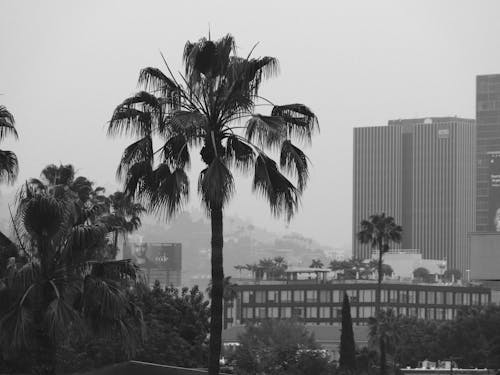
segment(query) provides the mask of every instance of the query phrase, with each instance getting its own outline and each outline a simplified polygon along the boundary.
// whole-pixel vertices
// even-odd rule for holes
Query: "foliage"
[[[278,73],[278,61],[272,57],[253,58],[251,50],[246,58],[237,56],[234,38],[228,35],[216,41],[204,38],[194,43],[188,41],[184,47],[183,61],[185,69],[178,81],[165,61],[168,75],[156,68],[149,67],[140,71],[139,84],[146,89],[125,100],[115,109],[108,128],[109,135],[126,134],[136,139],[125,149],[118,170],[118,175],[123,178],[126,195],[139,199],[148,210],[170,217],[181,210],[188,198],[189,182],[186,170],[190,166],[192,147],[201,147],[200,156],[205,165],[199,176],[198,189],[203,204],[211,218],[212,232],[212,295],[209,374],[218,374],[221,342],[223,285],[223,209],[234,193],[235,188],[232,170],[253,174],[253,190],[266,198],[274,215],[290,219],[296,212],[309,175],[308,158],[294,141],[309,142],[317,127],[317,118],[309,108],[302,104],[276,105],[258,95],[262,81]],[[257,105],[269,105],[270,113],[266,115],[254,113]],[[266,153],[265,149],[279,152],[279,165]],[[284,175],[295,177],[295,184]],[[160,140],[158,147],[155,140]]]
[[[316,343],[313,337],[306,329],[304,325],[291,320],[273,320],[264,320],[258,325],[248,325],[244,333],[239,337],[240,345],[236,350],[231,360],[235,361],[237,374],[266,374],[271,375],[300,374],[326,374],[330,369],[330,364]]]
[[[354,369],[356,366],[355,349],[355,345],[353,329],[352,324],[351,311],[348,294],[344,293],[343,303],[342,308],[342,328],[341,333],[340,352],[340,356],[339,363],[340,367]]]
[[[454,320],[446,321],[433,321],[404,316],[397,316],[393,311],[381,312],[378,324],[372,320],[370,327],[370,344],[375,348],[381,336],[386,343],[389,360],[394,367],[417,366],[419,361],[426,359],[436,361],[452,357],[458,358],[457,362],[460,367],[468,368],[473,367],[481,367],[498,368],[498,351],[500,339],[500,307],[493,305],[462,309]]]
[[[427,269],[423,267],[418,267],[420,268],[416,268],[413,272],[413,277],[422,281],[427,281],[431,279],[432,277],[428,269]]]
[[[0,150],[0,182],[13,183],[17,177],[19,168],[17,157],[12,151]],[[9,112],[5,106],[0,105],[0,142],[8,136],[12,136],[17,139],[18,135],[15,126],[15,121],[13,115]]]
[[[457,281],[461,279],[462,278],[462,274],[460,270],[454,269],[448,269],[444,272],[443,277],[444,280],[449,282],[453,281]]]
[[[264,258],[259,260],[258,263],[242,265],[238,265],[234,268],[239,269],[245,269],[251,271],[254,275],[256,279],[263,279],[264,277],[269,280],[279,280],[284,278],[288,265],[283,256],[277,256],[273,258]]]
[[[341,279],[345,279],[349,280],[358,278],[361,279],[372,279],[377,272],[378,264],[376,260],[365,261],[361,259],[355,258],[354,257],[346,260],[332,260],[329,265],[329,268],[333,271],[340,271],[337,276]],[[388,276],[392,275],[393,271],[392,267],[390,265],[384,264],[382,266],[382,274]]]
[[[75,333],[82,334],[86,332],[117,333],[128,349],[133,350],[133,346],[140,338],[141,311],[126,296],[126,289],[135,284],[136,269],[129,261],[97,260],[93,257],[105,242],[110,229],[98,219],[106,209],[98,193],[91,189],[91,183],[83,177],[75,179],[72,166],[50,167],[43,170],[41,180],[33,179],[27,182],[19,192],[13,224],[18,244],[10,244],[18,250],[15,262],[10,265],[2,281],[3,288],[0,292],[0,343],[5,357],[13,359],[22,354],[31,365],[32,372],[52,374],[55,370],[57,348],[68,340],[67,329],[71,328]]]
[[[227,276],[224,278],[223,285],[223,299],[226,303],[233,300],[237,297],[237,293],[236,288],[238,284],[232,282],[231,280],[231,276]],[[212,289],[211,280],[206,290],[207,295],[211,298],[211,293]]]
[[[323,262],[319,259],[314,259],[311,261],[310,268],[320,268],[320,269],[324,267],[324,266]]]

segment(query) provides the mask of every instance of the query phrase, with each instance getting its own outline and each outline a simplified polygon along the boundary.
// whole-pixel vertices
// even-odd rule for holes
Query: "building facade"
[[[388,121],[387,127],[367,127],[354,129],[353,213],[353,256],[361,258],[369,258],[372,250],[369,246],[360,244],[356,237],[360,222],[373,214],[383,212],[394,217],[397,223],[403,226],[403,243],[394,247],[406,249],[419,249],[425,259],[446,259],[449,268],[457,268],[463,272],[468,268],[469,262],[468,240],[467,234],[475,229],[475,153],[476,133],[474,120],[454,117],[437,117]]]
[[[476,81],[476,104],[477,136],[476,153],[477,165],[476,232],[500,232],[500,74],[486,75],[477,76]]]
[[[324,325],[340,325],[343,296],[346,292],[350,298],[353,325],[366,325],[375,312],[375,294],[377,282],[369,280],[330,281],[304,280],[282,281],[252,282],[235,286],[236,298],[224,304],[224,329],[263,319],[272,318],[286,319],[294,318],[307,324]],[[458,310],[466,306],[482,305],[489,304],[491,300],[491,290],[480,286],[466,286],[438,284],[418,284],[385,281],[382,285],[381,304],[383,309],[394,308],[398,314],[433,320],[452,320],[456,315]]]

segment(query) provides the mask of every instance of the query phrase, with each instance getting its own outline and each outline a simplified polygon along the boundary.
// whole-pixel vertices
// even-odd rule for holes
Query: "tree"
[[[323,268],[324,266],[323,262],[319,259],[313,259],[311,263],[310,268]]]
[[[16,263],[9,271],[3,281],[5,286],[0,295],[0,347],[12,353],[23,352],[32,363],[32,372],[36,374],[55,374],[57,345],[67,339],[67,327],[81,330],[89,326],[92,331],[109,332],[119,332],[126,342],[132,344],[136,332],[134,328],[141,319],[141,313],[126,297],[125,290],[135,282],[136,268],[128,261],[95,261],[88,257],[108,232],[108,228],[98,221],[96,213],[101,209],[90,201],[82,202],[74,191],[62,184],[46,185],[39,180],[31,180],[26,183],[19,193],[18,204],[14,221],[14,228],[18,237],[17,250],[25,254],[22,263]]]
[[[109,135],[127,134],[139,138],[125,149],[117,173],[124,179],[125,193],[142,201],[150,211],[164,213],[168,218],[180,210],[188,198],[189,182],[185,171],[190,163],[190,149],[194,146],[201,146],[200,156],[206,167],[201,171],[198,181],[198,192],[210,218],[212,234],[211,245],[212,289],[209,374],[218,374],[221,345],[223,281],[223,210],[235,190],[231,168],[247,173],[253,168],[253,190],[267,198],[273,214],[290,220],[297,210],[300,197],[308,179],[308,159],[300,148],[292,142],[292,138],[308,142],[317,127],[317,118],[309,108],[301,104],[275,105],[258,95],[261,81],[271,77],[278,72],[278,61],[273,57],[251,58],[252,51],[245,59],[236,55],[234,38],[228,35],[217,41],[203,38],[193,43],[188,41],[185,45],[183,59],[185,70],[178,81],[165,61],[169,76],[156,68],[146,68],[141,71],[139,79],[145,90],[126,100],[115,109],[108,128]],[[275,161],[265,153],[265,149],[280,150],[280,168],[297,177],[297,187],[281,173]],[[270,115],[254,114],[256,104],[271,106]],[[161,139],[162,145],[156,149],[153,139]]]
[[[0,182],[13,183],[18,175],[18,163],[17,156],[13,152],[5,150],[0,150]],[[8,136],[14,136],[17,140],[18,136],[15,126],[15,121],[13,115],[7,110],[5,106],[0,105],[0,142]]]
[[[227,276],[224,278],[223,287],[223,299],[226,303],[227,302],[234,300],[237,296],[237,292],[236,290],[237,284],[232,282],[231,280],[231,276]],[[212,298],[212,282],[210,281],[206,291],[209,298]]]
[[[426,268],[422,267],[418,267],[420,268],[416,268],[413,272],[413,277],[422,281],[427,281],[429,280],[431,276],[429,271]]]
[[[268,374],[272,375],[297,374],[323,374],[327,369],[328,362],[318,358],[318,347],[313,337],[306,329],[304,325],[291,320],[282,320],[271,319],[261,321],[260,325],[248,325],[243,333],[239,338],[240,344],[237,348],[232,358],[236,363],[237,374]],[[306,367],[305,363],[301,363],[301,359],[307,362],[316,357],[315,364],[323,367],[316,372],[304,372],[300,369],[313,367],[310,362]]]
[[[383,262],[383,254],[389,251],[391,242],[399,243],[402,239],[403,228],[399,225],[396,224],[394,218],[390,216],[386,216],[385,213],[370,216],[369,220],[363,220],[361,223],[361,229],[358,233],[358,240],[364,244],[371,244],[371,247],[378,250],[378,279],[376,293],[376,301],[375,306],[376,316],[378,317],[380,312],[381,292],[381,285],[383,278],[383,272],[382,268]],[[380,370],[381,375],[385,375],[385,359],[384,340],[380,339],[380,351],[381,355]]]
[[[450,282],[453,281],[457,281],[461,279],[462,278],[462,274],[460,270],[454,269],[448,269],[444,272],[443,277],[443,279]]]
[[[339,365],[343,368],[353,369],[354,370],[356,366],[356,356],[354,336],[352,322],[349,299],[347,293],[344,293],[344,296],[342,308],[342,328],[341,332],[340,353]]]

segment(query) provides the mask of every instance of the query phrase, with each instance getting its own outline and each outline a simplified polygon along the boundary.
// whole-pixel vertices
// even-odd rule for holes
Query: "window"
[[[317,318],[317,307],[307,307],[306,310],[306,317],[309,318]]]
[[[448,320],[453,320],[453,317],[454,313],[453,315],[454,310],[452,309],[446,309],[446,315],[445,319]]]
[[[294,290],[293,293],[293,298],[294,302],[304,302],[304,291],[302,290]]]
[[[399,293],[399,303],[408,303],[408,295],[407,290],[400,290]]]
[[[331,312],[330,307],[320,307],[319,310],[319,317],[322,318],[330,318],[331,316]]]
[[[291,318],[291,307],[282,307],[281,310],[281,318]]]
[[[481,302],[484,306],[484,304],[488,304],[490,301],[489,294],[486,293],[482,294],[482,296]]]
[[[408,316],[413,317],[417,317],[417,309],[415,307],[411,307],[409,308],[408,309]]]
[[[444,309],[440,308],[436,308],[436,315],[435,319],[438,320],[443,320],[444,314]]]
[[[386,290],[381,290],[381,302],[386,303],[388,302],[388,291]]]
[[[358,299],[357,290],[347,290],[346,292],[349,297],[350,302],[358,302]]]
[[[306,302],[312,303],[313,302],[317,302],[317,290],[307,290],[306,293]]]
[[[474,305],[478,305],[479,303],[479,293],[472,293],[472,304]]]
[[[232,318],[233,316],[233,311],[234,311],[233,307],[228,307],[226,310],[226,318]]]
[[[435,292],[433,291],[428,291],[427,294],[427,304],[435,304]]]
[[[400,307],[399,310],[399,314],[405,316],[409,315],[408,314],[407,308],[405,307]]]
[[[319,297],[320,302],[325,303],[327,303],[331,302],[331,294],[329,290],[320,290]]]
[[[436,292],[436,304],[444,304],[444,293],[440,291]]]
[[[275,303],[279,302],[278,301],[279,295],[278,291],[272,290],[267,292],[267,298],[268,302]]]
[[[253,319],[253,308],[249,308],[245,307],[242,310],[242,315],[243,319]]]
[[[279,311],[277,307],[270,307],[272,308],[268,308],[267,317],[270,318],[278,318],[279,316]]]
[[[342,310],[340,309],[334,309],[332,310],[333,316],[331,317],[336,318],[341,318],[342,314]]]
[[[358,318],[357,309],[357,307],[351,307],[351,318],[353,319]]]
[[[417,302],[416,299],[416,291],[411,290],[409,291],[408,292],[408,303],[413,304],[415,304]]]
[[[342,302],[340,298],[340,291],[338,290],[333,290],[333,302],[335,303]]]
[[[463,303],[463,296],[461,292],[457,292],[456,294],[455,292],[455,304],[458,305],[462,305]]]
[[[418,308],[418,318],[420,319],[424,319],[426,318],[425,313],[425,309],[423,308]]]
[[[359,308],[359,317],[362,318],[369,318],[373,316],[374,314],[374,307],[370,306],[362,306],[360,307]]]
[[[250,301],[250,292],[248,291],[243,291],[242,294],[242,302],[245,303],[249,303]]]
[[[470,305],[470,294],[468,293],[463,293],[463,304],[466,305]]]
[[[265,291],[256,291],[255,294],[255,302],[258,303],[263,303],[267,302],[265,300],[266,295]]]
[[[287,303],[291,302],[292,298],[292,294],[290,290],[283,290],[280,292],[281,302],[282,303]]]
[[[375,291],[373,290],[360,290],[360,302],[374,302],[375,300]]]
[[[393,303],[397,303],[398,301],[398,291],[396,290],[390,290],[389,293],[389,302]]]
[[[453,292],[446,292],[446,304],[451,305],[453,304]]]
[[[294,307],[292,310],[292,317],[295,318],[304,318],[304,308],[302,307]]]
[[[426,317],[424,317],[428,320],[434,320],[435,318],[435,312],[433,308],[427,308],[425,309],[426,313]]]
[[[264,307],[259,307],[255,308],[255,318],[258,319],[265,319],[266,317],[266,308]]]
[[[419,291],[417,292],[417,296],[418,298],[417,303],[421,304],[425,304],[426,302],[426,300],[425,291]]]

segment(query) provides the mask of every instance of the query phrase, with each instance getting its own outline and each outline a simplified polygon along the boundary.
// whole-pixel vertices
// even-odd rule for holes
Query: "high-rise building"
[[[500,74],[493,75],[481,75],[476,77],[476,103],[477,137],[476,155],[477,160],[476,217],[476,232],[500,232]]]
[[[367,245],[362,245],[357,241],[356,234],[359,230],[360,221],[367,218],[371,215],[383,212],[394,217],[397,223],[403,226],[403,241],[398,247],[405,249],[419,249],[425,259],[447,259],[448,268],[457,268],[464,271],[469,265],[468,234],[475,229],[475,161],[475,120],[452,117],[436,117],[430,118],[391,120],[386,127],[367,127],[354,129],[353,223],[353,256],[364,258],[370,257],[372,249]]]

